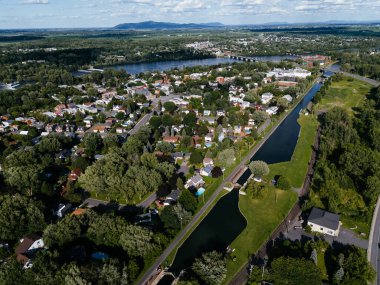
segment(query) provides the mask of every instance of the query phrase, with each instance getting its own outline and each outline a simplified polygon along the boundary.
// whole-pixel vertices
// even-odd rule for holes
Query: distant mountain
[[[120,24],[114,27],[114,29],[123,30],[136,30],[163,29],[179,29],[200,28],[207,28],[224,27],[224,25],[220,23],[191,23],[183,24],[177,23],[163,22],[145,21],[147,22],[132,23],[128,23]]]

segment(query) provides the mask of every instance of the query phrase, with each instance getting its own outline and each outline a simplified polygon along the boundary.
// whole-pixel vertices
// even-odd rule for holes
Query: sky
[[[337,20],[354,21],[367,21],[380,20],[380,0],[107,0],[0,0],[0,29],[27,28],[71,28],[94,27],[112,27],[121,23],[146,21],[150,20],[183,23],[191,23],[220,22],[224,24],[261,24],[271,22],[287,22],[291,23],[304,22],[313,22]]]

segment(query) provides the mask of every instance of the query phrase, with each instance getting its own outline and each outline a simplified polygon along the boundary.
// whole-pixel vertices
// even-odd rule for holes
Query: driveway
[[[334,237],[327,235],[322,236],[328,243],[332,245],[334,241],[347,245],[353,245],[363,249],[368,249],[368,240],[363,239],[357,236],[357,234],[350,230],[345,228],[341,227],[341,229],[338,237]],[[296,221],[291,224],[289,231],[284,233],[285,238],[287,238],[293,241],[297,240],[301,240],[302,237],[311,238],[309,239],[314,239],[315,235],[306,233],[303,229],[295,229],[294,226],[301,226],[300,222]]]

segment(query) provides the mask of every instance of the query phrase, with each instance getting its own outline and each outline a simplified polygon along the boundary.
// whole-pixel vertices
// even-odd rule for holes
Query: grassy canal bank
[[[288,214],[298,200],[298,196],[296,192],[276,189],[270,182],[277,174],[285,175],[294,187],[301,187],[307,172],[309,159],[310,159],[318,125],[318,122],[315,116],[309,116],[301,115],[298,121],[301,126],[301,130],[299,139],[291,161],[287,162],[269,165],[270,171],[264,191],[260,198],[253,198],[249,192],[246,196],[240,196],[239,203],[239,207],[247,222],[247,226],[243,232],[239,235],[231,245],[235,250],[235,260],[228,259],[226,285],[246,264],[248,259],[266,242],[268,238]]]
[[[307,173],[308,165],[312,152],[312,147],[314,143],[319,125],[317,116],[313,114],[307,116],[302,114],[298,120],[301,127],[299,138],[293,155],[291,161],[269,165],[270,173],[267,179],[268,185],[266,185],[265,192],[261,198],[253,199],[249,193],[247,196],[240,196],[239,206],[241,211],[246,218],[248,222],[246,229],[241,233],[231,245],[235,250],[236,257],[235,261],[229,259],[227,264],[228,272],[225,284],[228,284],[235,274],[245,266],[249,256],[257,251],[282,221],[292,208],[297,200],[297,194],[292,191],[284,191],[276,189],[272,186],[269,183],[276,175],[285,175],[294,188],[301,188]],[[323,111],[327,111],[336,106],[342,107],[352,113],[354,112],[352,108],[360,106],[365,99],[365,95],[370,92],[372,86],[355,79],[344,77],[341,79],[332,83],[326,94],[318,104],[314,106],[314,114]],[[342,217],[342,221],[345,226],[351,228],[356,227],[359,231],[367,233],[369,227],[361,222]]]

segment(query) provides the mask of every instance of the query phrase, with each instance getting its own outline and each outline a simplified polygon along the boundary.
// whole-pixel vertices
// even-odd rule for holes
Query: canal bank
[[[241,167],[247,164],[266,143],[269,140],[281,125],[284,129],[283,123],[287,120],[288,116],[296,115],[295,120],[296,121],[299,115],[300,108],[307,104],[321,87],[320,83],[316,83],[319,78],[317,78],[311,85],[311,86],[304,95],[300,97],[293,107],[278,121],[275,124],[264,137],[250,152],[242,161],[232,174],[224,181],[219,188],[222,187],[221,191],[225,183],[234,177],[235,174],[240,171]],[[182,245],[179,247],[178,252],[176,256],[184,252],[190,252],[190,248],[194,251],[195,242],[191,242],[187,243],[187,240],[193,240],[193,233],[197,231],[197,226],[204,222],[201,220],[200,222],[195,224],[192,230],[191,234],[187,235],[182,241]],[[179,266],[176,262],[177,256],[173,263],[173,268],[178,271]],[[293,152],[297,141],[299,130],[295,133],[295,141],[293,149],[291,152]],[[217,249],[210,246],[202,251],[211,251]],[[285,204],[288,204],[288,197],[286,197]],[[189,245],[189,249],[184,249],[182,248]],[[203,218],[207,219],[206,212]],[[294,123],[293,120],[289,120],[288,122]],[[290,197],[291,200],[296,199],[296,195],[295,198]],[[225,248],[230,244],[225,244],[224,247]],[[210,215],[212,214],[213,210],[211,210],[209,214]],[[223,216],[219,218],[223,221]],[[204,245],[208,242],[204,241]],[[180,258],[180,260],[187,258]],[[284,207],[287,209],[287,206]]]
[[[311,86],[309,90],[295,102],[294,106],[277,121],[267,128],[270,128],[262,139],[249,152],[235,167],[220,184],[203,206],[194,216],[190,223],[176,236],[172,242],[164,251],[161,255],[142,275],[139,279],[138,284],[145,284],[151,280],[153,275],[155,275],[159,266],[170,256],[177,251],[177,250],[185,241],[202,221],[212,209],[218,199],[220,198],[226,184],[232,180],[240,170],[244,166],[249,162],[256,153],[276,130],[279,126],[286,118],[290,114],[295,110],[304,97],[308,95],[315,84],[319,79],[318,77]]]

